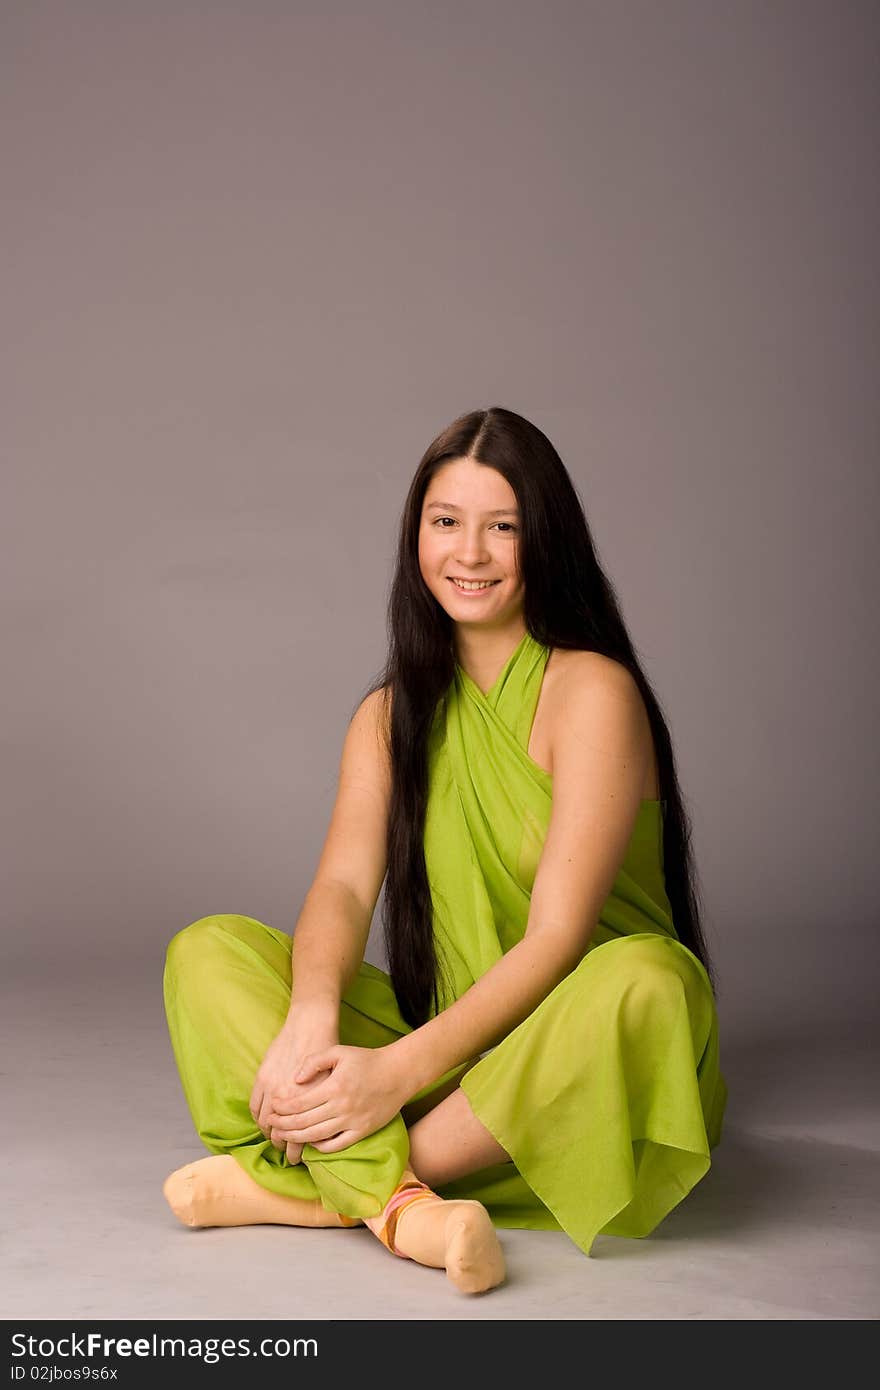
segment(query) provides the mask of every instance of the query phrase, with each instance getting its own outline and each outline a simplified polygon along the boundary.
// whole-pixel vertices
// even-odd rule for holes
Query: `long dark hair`
[[[666,889],[677,935],[704,965],[714,990],[717,982],[700,925],[699,893],[691,850],[691,825],[681,797],[669,731],[658,702],[642,670],[625,627],[613,586],[600,567],[580,498],[556,450],[540,429],[523,417],[500,406],[461,415],[430,443],[413,477],[400,520],[397,560],[388,603],[389,651],[383,672],[367,693],[384,689],[392,775],[387,837],[387,872],[383,910],[384,938],[390,976],[402,1016],[414,1029],[439,1009],[438,962],[434,938],[432,903],[422,845],[428,792],[427,743],[435,709],[455,675],[453,623],[422,579],[418,554],[423,498],[433,474],[448,461],[466,456],[499,472],[513,488],[520,509],[519,566],[524,582],[524,622],[532,637],[546,647],[594,650],[625,665],[636,680],[647,709],[656,748],[663,815],[663,863]]]

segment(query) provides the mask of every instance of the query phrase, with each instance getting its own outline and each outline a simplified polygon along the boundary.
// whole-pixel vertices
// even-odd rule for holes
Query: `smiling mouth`
[[[450,576],[449,579],[459,591],[470,593],[482,592],[496,585],[501,580],[483,581],[461,581],[456,578]]]

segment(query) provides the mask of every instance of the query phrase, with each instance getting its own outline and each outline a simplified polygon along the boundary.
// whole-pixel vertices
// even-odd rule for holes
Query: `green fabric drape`
[[[588,1255],[596,1235],[646,1236],[705,1174],[721,1134],[727,1091],[719,1064],[718,1021],[711,986],[702,964],[677,938],[662,875],[662,805],[643,801],[625,857],[585,956],[534,1012],[470,1069],[456,1068],[417,1093],[422,1096],[456,1074],[477,1116],[512,1158],[437,1189],[442,1195],[478,1198],[500,1228],[561,1229]],[[441,1008],[458,998],[525,933],[533,881],[550,818],[552,779],[526,752],[549,650],[526,633],[485,695],[460,666],[436,713],[429,746],[429,797],[423,842],[442,966]],[[338,1154],[324,1154],[307,1145],[301,1163],[292,1167],[255,1126],[247,1105],[257,1067],[288,1013],[291,983],[291,936],[238,913],[201,918],[177,933],[168,946],[163,987],[170,1038],[196,1131],[210,1152],[231,1152],[257,1182],[278,1193],[320,1199],[326,1208],[361,1217],[375,1215],[393,1191],[410,1154],[402,1116]],[[408,1032],[386,973],[365,961],[341,1002],[340,1042],[379,1047]]]

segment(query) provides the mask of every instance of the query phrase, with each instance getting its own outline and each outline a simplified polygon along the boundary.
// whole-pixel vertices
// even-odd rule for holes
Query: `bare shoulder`
[[[357,722],[362,729],[369,730],[375,735],[388,735],[390,727],[391,687],[382,686],[370,692],[361,700],[352,718],[352,723]]]
[[[351,719],[346,735],[339,780],[350,785],[361,785],[386,797],[390,782],[390,688],[383,686],[367,694],[360,702]]]
[[[642,696],[637,683],[629,669],[620,662],[595,651],[554,649],[551,656],[556,662],[558,672],[556,685],[562,701],[567,697],[582,698],[611,698],[643,705]]]
[[[657,765],[650,722],[642,693],[634,676],[621,662],[595,651],[554,649],[550,659],[556,659],[556,670],[552,691],[552,724],[553,754],[557,752],[566,731],[598,742],[629,749],[647,763],[643,794],[646,800],[656,796],[658,783]]]

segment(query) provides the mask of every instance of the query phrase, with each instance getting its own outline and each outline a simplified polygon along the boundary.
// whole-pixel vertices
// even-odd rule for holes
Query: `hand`
[[[316,1075],[308,1085],[297,1085],[293,1079],[305,1056],[316,1049],[331,1046],[336,1042],[338,1032],[328,1026],[307,1028],[304,1019],[301,1024],[287,1022],[268,1048],[256,1076],[249,1101],[250,1112],[264,1135],[271,1140],[273,1146],[286,1153],[289,1162],[294,1165],[300,1163],[303,1145],[283,1138],[273,1127],[269,1119],[275,1100],[294,1101],[301,1107],[310,1103],[314,1082],[319,1079]]]
[[[301,1146],[306,1143],[325,1153],[336,1152],[379,1129],[396,1115],[408,1097],[407,1081],[402,1074],[392,1045],[376,1048],[337,1045],[309,1054],[293,1077],[298,1090],[288,1098],[279,1097],[267,1115],[268,1122],[286,1142]]]

